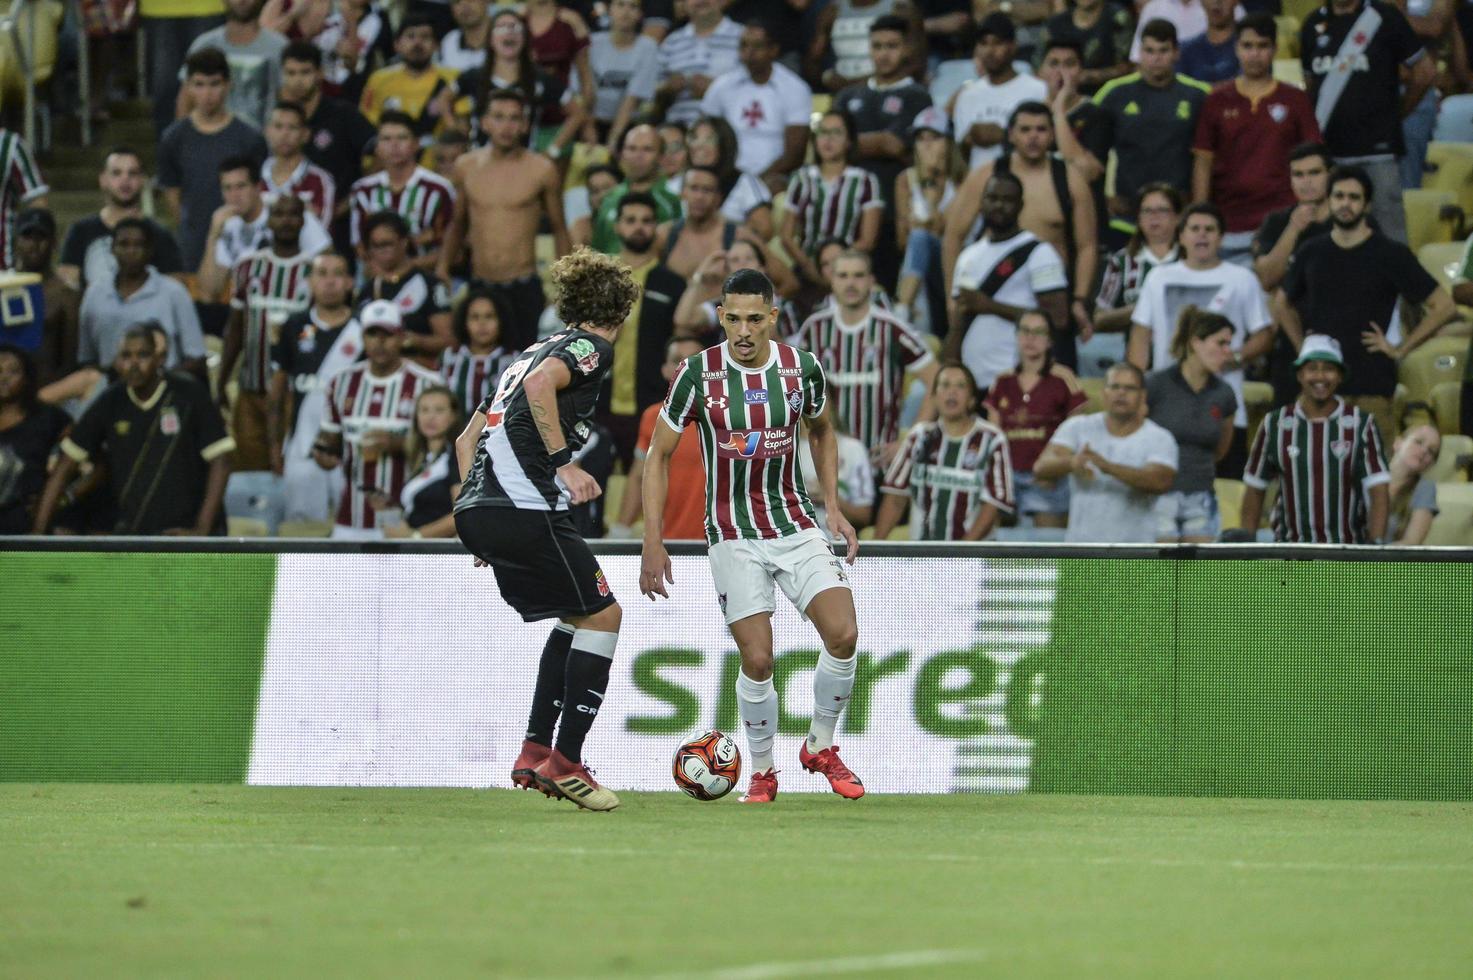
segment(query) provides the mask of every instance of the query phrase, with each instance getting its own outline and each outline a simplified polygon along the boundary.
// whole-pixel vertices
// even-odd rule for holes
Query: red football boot
[[[808,752],[805,742],[800,749],[799,760],[803,768],[810,772],[824,775],[835,793],[849,799],[858,799],[864,795],[865,790],[861,780],[840,759],[837,753],[838,746],[832,746],[815,753]]]
[[[762,773],[754,773],[751,777],[747,793],[739,799],[741,803],[772,803],[778,791],[777,770],[771,769]]]
[[[523,789],[533,789],[546,793],[536,779],[535,769],[548,758],[552,751],[550,747],[528,740],[524,740],[520,753],[513,766],[511,773],[511,780],[514,786]]]

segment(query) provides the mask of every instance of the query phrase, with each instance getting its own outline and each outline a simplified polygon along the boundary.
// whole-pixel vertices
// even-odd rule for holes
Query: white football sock
[[[839,717],[850,696],[854,682],[856,663],[855,655],[845,659],[834,658],[825,650],[820,652],[814,676],[814,710],[806,747],[809,752],[817,752],[832,746]]]
[[[771,677],[762,681],[753,680],[740,671],[736,685],[739,711],[749,747],[752,773],[764,772],[774,767],[773,744],[778,725],[779,707],[776,693]]]

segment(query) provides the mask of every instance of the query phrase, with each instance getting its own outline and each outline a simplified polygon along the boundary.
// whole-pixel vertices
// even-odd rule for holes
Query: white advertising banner
[[[247,777],[252,784],[303,785],[504,787],[522,741],[537,662],[553,622],[524,623],[499,597],[493,574],[460,555],[281,555]],[[1049,642],[1057,570],[1053,561],[977,558],[867,558],[851,568],[860,631],[856,688],[836,738],[845,760],[875,792],[1022,791],[1028,788],[1033,743],[1011,732],[1004,708],[1014,662]],[[670,790],[672,752],[685,738],[718,727],[741,740],[733,687],[739,658],[721,617],[705,557],[675,557],[672,599],[652,603],[638,594],[638,557],[608,555],[599,559],[625,613],[608,694],[584,752],[599,779],[615,790]],[[802,772],[796,758],[812,705],[811,676],[819,645],[816,632],[777,594],[775,675],[784,708],[776,748],[783,792],[828,790],[823,778]],[[1037,706],[1040,691],[1029,691],[1021,703]]]

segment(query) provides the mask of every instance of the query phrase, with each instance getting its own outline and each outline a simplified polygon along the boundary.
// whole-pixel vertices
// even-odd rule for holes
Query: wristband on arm
[[[554,469],[558,469],[573,462],[572,450],[566,446],[549,454],[548,458]]]

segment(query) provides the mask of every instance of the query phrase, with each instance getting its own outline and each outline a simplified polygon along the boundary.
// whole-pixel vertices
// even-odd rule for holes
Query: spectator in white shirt
[[[786,176],[802,164],[812,106],[812,90],[796,73],[776,62],[781,47],[766,25],[754,20],[743,29],[739,49],[740,66],[718,77],[708,88],[700,106],[702,115],[722,117],[733,127],[738,139],[737,169],[760,176],[775,192],[786,186]]]
[[[979,77],[965,84],[953,95],[948,109],[958,147],[971,147],[969,169],[975,169],[1001,155],[1006,135],[1007,122],[1016,107],[1026,101],[1046,102],[1048,85],[1034,76],[1018,74],[1013,64],[1017,49],[1015,25],[1005,13],[992,13],[982,21],[976,37],[974,55]]]
[[[700,101],[715,78],[738,65],[738,49],[742,27],[723,15],[722,0],[686,0],[685,10],[690,23],[672,33],[661,43],[659,59],[661,82],[657,91],[661,98],[671,101],[664,117],[667,122],[689,125],[700,116]]]

